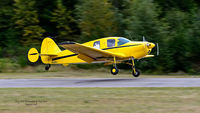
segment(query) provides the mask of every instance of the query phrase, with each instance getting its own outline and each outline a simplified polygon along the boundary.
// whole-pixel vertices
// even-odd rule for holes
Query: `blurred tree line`
[[[3,58],[7,57],[12,59],[19,63],[22,67],[28,63],[25,57],[28,49],[31,46],[38,46],[44,37],[51,36],[56,42],[60,42],[70,40],[82,43],[83,42],[99,38],[110,36],[119,36],[128,38],[132,40],[141,40],[144,35],[148,41],[159,43],[160,47],[160,57],[152,58],[142,60],[138,62],[139,68],[148,72],[154,72],[165,73],[182,71],[189,73],[200,73],[200,61],[199,57],[200,53],[200,2],[197,0],[172,0],[168,1],[164,0],[52,0],[1,0],[0,5],[0,57]]]

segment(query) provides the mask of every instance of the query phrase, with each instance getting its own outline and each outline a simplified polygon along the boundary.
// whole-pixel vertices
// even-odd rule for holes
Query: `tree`
[[[166,37],[168,37],[167,46],[167,51],[168,49],[166,56],[168,59],[168,63],[166,63],[166,69],[168,69],[168,71],[176,72],[177,71],[183,71],[187,72],[189,68],[189,62],[188,64],[189,58],[189,47],[190,45],[188,40],[191,36],[189,30],[190,32],[189,16],[188,14],[178,10],[174,10],[167,12],[167,14],[164,19],[163,19],[166,24],[167,22],[168,27],[167,32],[168,30],[168,33]]]
[[[158,19],[159,9],[156,7],[158,6],[151,1],[153,0],[132,0],[134,1],[130,1],[128,9],[126,11],[126,16],[125,20],[126,26],[127,27],[125,30],[127,38],[128,36],[129,38],[129,34],[133,34],[135,40],[141,40],[144,35],[147,39],[149,41],[159,42],[162,37],[161,38],[162,33],[162,29],[163,29],[161,24],[160,23]]]
[[[112,7],[114,14],[114,18],[113,18],[115,22],[115,25],[117,29],[116,35],[119,36],[123,36],[125,35],[124,30],[125,29],[124,16],[125,16],[124,11],[127,7],[129,3],[129,0],[108,0],[112,3],[113,7],[113,9]]]
[[[198,59],[199,54],[200,56],[200,10],[199,10],[192,15],[194,15],[192,19],[193,21],[192,25],[191,29],[192,27],[191,35],[189,39],[189,41],[191,45],[190,46],[191,55],[192,59],[196,58]]]
[[[110,9],[112,9],[112,5],[106,0],[86,0],[80,2],[76,9],[77,10],[77,14],[79,27],[81,31],[81,36],[84,38],[81,40],[88,41],[94,39],[95,39],[108,36],[114,36],[116,33],[116,27],[114,17],[114,12]]]
[[[9,51],[7,50],[15,48],[19,43],[18,42],[17,33],[15,29],[13,29],[13,20],[11,19],[14,14],[12,7],[13,1],[11,0],[2,0],[0,4],[0,55],[1,57],[5,56],[9,56],[11,54],[7,52]]]
[[[200,56],[200,10],[197,11],[192,14],[194,16],[190,16],[192,20],[191,28],[189,34],[190,36],[188,37],[189,49],[189,59],[191,66],[192,64],[191,68],[192,66],[191,71],[194,73],[200,73],[199,62],[200,64],[199,54]]]
[[[14,8],[15,14],[13,17],[13,18],[15,21],[16,28],[19,30],[20,34],[23,37],[19,40],[23,43],[22,44],[26,45],[31,43],[31,44],[35,43],[39,43],[41,41],[42,37],[42,35],[45,31],[44,29],[39,26],[39,21],[37,11],[34,6],[35,6],[35,1],[33,0],[15,0],[15,5],[14,3],[15,9]]]
[[[163,13],[164,13],[170,10],[175,9],[180,10],[186,12],[191,12],[189,11],[193,10],[194,7],[196,7],[195,0],[181,0],[181,3],[180,0],[168,0],[170,1],[162,0],[155,0],[153,1],[157,3],[162,7]]]
[[[56,36],[55,30],[56,32],[56,27],[55,23],[51,22],[50,22],[52,15],[52,13],[56,6],[56,0],[33,0],[36,1],[34,6],[37,10],[38,17],[40,21],[39,25],[44,29],[45,29],[45,33],[43,33],[44,38],[45,37],[52,36],[52,37]]]
[[[56,8],[52,14],[51,22],[52,22],[56,23],[56,27],[58,32],[57,38],[59,41],[68,40],[73,40],[72,34],[73,32],[70,25],[71,25],[72,22],[74,22],[74,20],[71,15],[71,11],[67,11],[66,7],[64,5],[63,7],[62,0],[57,0],[57,10]]]
[[[10,15],[12,15],[12,11],[8,8],[11,8],[7,6],[4,6],[8,4],[2,4],[1,2],[0,7],[0,45],[1,47],[5,47],[8,39],[9,38],[2,35],[4,35],[6,30],[10,27],[10,24],[11,22],[9,18],[13,17]]]

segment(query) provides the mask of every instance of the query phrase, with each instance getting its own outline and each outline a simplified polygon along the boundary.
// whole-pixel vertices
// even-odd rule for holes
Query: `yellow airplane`
[[[111,73],[114,75],[118,74],[119,71],[116,65],[118,63],[122,63],[122,61],[132,60],[130,61],[133,63],[131,63],[133,71],[132,73],[134,77],[139,77],[140,73],[135,67],[134,59],[140,59],[149,57],[153,57],[155,55],[149,55],[151,51],[155,46],[155,44],[153,43],[147,42],[143,37],[143,41],[131,41],[125,38],[121,37],[111,37],[103,38],[91,41],[81,44],[74,42],[67,41],[67,42],[60,43],[59,46],[50,38],[48,37],[43,40],[43,41],[41,45],[41,52],[39,53],[36,48],[31,48],[28,53],[28,58],[30,62],[34,63],[38,61],[39,57],[41,57],[41,61],[45,64],[47,64],[47,65],[44,70],[49,70],[51,64],[62,64],[65,66],[69,65],[67,64],[94,63],[99,63],[112,64]],[[62,51],[59,47],[60,46],[66,50]]]

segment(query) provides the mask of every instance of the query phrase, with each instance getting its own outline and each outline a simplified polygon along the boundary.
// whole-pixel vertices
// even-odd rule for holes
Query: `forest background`
[[[198,0],[1,0],[0,3],[0,72],[3,72],[8,69],[16,69],[23,68],[29,65],[27,58],[27,52],[30,47],[39,47],[43,39],[48,36],[52,37],[57,43],[64,41],[73,41],[81,43],[92,40],[104,37],[113,36],[125,37],[131,40],[140,41],[144,35],[146,40],[152,42],[159,43],[160,49],[160,55],[154,58],[145,59],[138,61],[137,66],[139,68],[147,73],[158,73],[156,74],[180,72],[195,74],[200,74],[200,1]],[[120,68],[126,69],[127,65],[120,65]],[[77,66],[81,68],[86,66]],[[153,54],[157,53],[154,50]]]

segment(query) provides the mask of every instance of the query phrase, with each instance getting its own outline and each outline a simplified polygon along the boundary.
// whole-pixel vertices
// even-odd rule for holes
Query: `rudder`
[[[62,51],[60,49],[55,42],[50,38],[49,39],[48,37],[44,39],[41,46],[41,52],[40,56],[41,54],[41,59],[44,64],[51,64],[52,60],[51,56],[52,57],[53,56],[57,56],[58,53]]]

